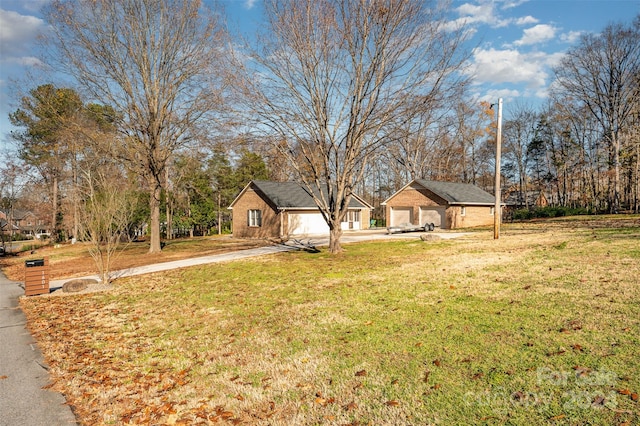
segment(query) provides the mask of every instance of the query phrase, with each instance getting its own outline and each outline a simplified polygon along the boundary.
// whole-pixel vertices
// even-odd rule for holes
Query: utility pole
[[[495,176],[495,196],[494,219],[494,239],[499,239],[500,234],[501,210],[501,180],[500,176],[501,156],[502,121],[502,106],[503,102],[502,98],[499,98],[498,107],[497,125],[496,146]]]

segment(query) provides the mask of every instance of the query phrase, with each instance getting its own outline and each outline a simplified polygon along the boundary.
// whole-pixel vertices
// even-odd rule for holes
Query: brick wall
[[[360,220],[361,218],[360,225],[361,229],[369,229],[370,227],[371,211],[367,208],[360,210]]]
[[[280,229],[281,215],[268,204],[256,192],[253,188],[247,188],[244,194],[235,203],[232,210],[232,219],[233,229],[232,233],[234,238],[279,238],[281,233]],[[262,226],[258,227],[250,227],[248,223],[248,211],[255,209],[261,210],[262,218]]]
[[[452,206],[447,209],[447,221],[450,225],[450,229],[492,225],[494,221],[494,216],[491,214],[492,208],[491,206],[465,206],[465,215],[461,216],[461,206]]]
[[[391,223],[391,207],[410,207],[412,210],[412,217],[415,225],[420,218],[420,206],[433,206],[446,205],[445,201],[431,192],[419,186],[409,186],[388,201],[385,210],[385,217],[388,227]]]
[[[494,220],[491,211],[491,206],[466,206],[466,211],[464,216],[461,215],[461,206],[449,206],[445,200],[418,185],[407,187],[387,202],[385,211],[386,223],[391,225],[391,208],[404,207],[411,208],[413,221],[416,225],[420,217],[420,207],[435,206],[447,206],[446,213],[446,224],[443,224],[442,229],[453,229],[480,226],[492,225]]]

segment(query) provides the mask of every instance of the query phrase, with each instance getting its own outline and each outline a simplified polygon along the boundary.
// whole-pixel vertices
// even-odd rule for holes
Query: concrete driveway
[[[206,264],[230,261],[288,251],[306,250],[329,245],[329,235],[294,235],[287,243],[214,255],[203,256],[136,267],[122,270],[112,271],[110,275],[112,279],[133,276]],[[422,232],[392,234],[387,234],[385,230],[375,230],[344,232],[340,242],[345,244],[364,241],[379,240],[414,239],[419,240]],[[429,234],[436,234],[443,239],[459,238],[467,233],[453,233],[449,232],[443,233],[433,232]],[[64,279],[50,280],[50,289],[60,289],[69,278]],[[81,276],[75,279],[87,279],[98,280],[98,275]]]
[[[0,426],[17,426],[26,425],[30,426],[69,425],[77,425],[75,417],[61,394],[51,391],[42,389],[49,381],[48,371],[34,340],[25,326],[26,322],[25,316],[18,306],[18,299],[25,291],[17,282],[9,281],[0,271]]]

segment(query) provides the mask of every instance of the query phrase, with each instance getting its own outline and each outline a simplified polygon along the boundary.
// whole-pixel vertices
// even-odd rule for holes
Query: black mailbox
[[[34,267],[45,266],[45,262],[44,259],[36,259],[32,260],[29,260],[25,261],[25,267]]]

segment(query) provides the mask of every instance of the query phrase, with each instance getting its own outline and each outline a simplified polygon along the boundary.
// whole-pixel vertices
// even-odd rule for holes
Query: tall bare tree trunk
[[[173,235],[172,222],[172,207],[170,198],[169,181],[169,170],[168,166],[165,170],[165,205],[166,227],[166,234],[165,236],[167,240],[171,240]]]
[[[330,230],[329,249],[330,253],[338,253],[342,251],[340,240],[343,232],[340,225],[336,226],[331,226]]]
[[[611,213],[619,213],[621,205],[620,200],[620,182],[621,178],[620,165],[620,140],[617,134],[613,134],[613,143],[612,143],[614,150],[613,160],[614,172],[613,193],[613,197],[611,205]]]
[[[160,200],[162,189],[160,185],[154,182],[150,190],[150,223],[151,229],[160,230]],[[149,253],[154,253],[161,252],[161,240],[159,232],[151,232],[150,237],[150,244]]]
[[[72,173],[73,185],[72,193],[73,199],[73,238],[77,239],[79,231],[79,206],[78,208],[79,201],[78,175],[77,169],[77,165],[75,159],[75,151],[73,154],[73,163],[72,165],[73,169]]]
[[[51,203],[52,207],[51,216],[51,231],[52,237],[53,242],[58,240],[58,228],[57,224],[58,208],[58,179],[57,174],[54,173],[52,177],[52,198]]]
[[[634,189],[634,205],[633,210],[636,215],[639,211],[640,199],[640,141],[636,141],[635,145],[636,151],[635,171],[634,176],[635,176]],[[639,137],[640,136],[640,132],[638,132]]]

